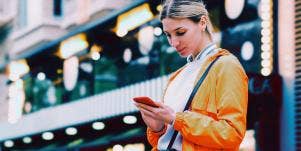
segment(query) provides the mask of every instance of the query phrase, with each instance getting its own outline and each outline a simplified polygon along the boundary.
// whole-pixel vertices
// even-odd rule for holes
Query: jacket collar
[[[188,63],[192,62],[196,60],[204,59],[205,57],[206,56],[216,49],[217,49],[217,47],[215,43],[211,43],[207,45],[203,50],[199,52],[199,53],[194,59],[192,55],[190,55],[187,57],[187,61]]]

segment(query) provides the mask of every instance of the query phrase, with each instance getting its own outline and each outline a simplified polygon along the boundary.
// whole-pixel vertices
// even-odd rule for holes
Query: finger
[[[153,112],[156,110],[156,107],[151,107],[153,106],[146,105],[142,103],[137,103],[138,108],[139,107],[147,110]]]
[[[144,106],[143,108],[143,104],[139,103],[134,103],[137,108],[141,111],[141,109],[143,109],[147,110]]]
[[[145,110],[140,108],[139,110],[141,114],[143,119],[151,118],[154,119],[154,117],[152,117],[148,112],[147,114]]]
[[[145,114],[145,109],[144,109],[140,107],[136,107],[138,108],[140,113],[141,113],[142,116],[149,116]]]
[[[132,103],[138,108],[139,108],[139,104],[137,103]]]
[[[142,108],[140,109],[142,110],[140,110],[144,116],[146,116],[154,119],[158,119],[156,115],[155,113],[154,115],[154,113]]]
[[[166,105],[162,102],[154,102],[160,107],[164,107]]]

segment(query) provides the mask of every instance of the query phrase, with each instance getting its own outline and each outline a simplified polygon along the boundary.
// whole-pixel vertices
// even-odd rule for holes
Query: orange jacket
[[[182,145],[182,151],[214,151],[218,150],[231,151],[237,151],[246,131],[246,119],[248,95],[248,79],[243,68],[236,57],[231,54],[227,50],[221,49],[218,53],[213,56],[208,58],[201,67],[201,69],[196,81],[200,78],[207,67],[217,56],[221,56],[217,62],[212,67],[206,78],[198,90],[193,100],[189,111],[181,112],[176,113],[176,118],[174,122],[174,129],[178,131],[183,136]],[[147,136],[149,143],[153,146],[153,151],[157,151],[158,140],[162,134],[164,134],[166,130],[166,125],[165,129],[157,133],[152,132],[150,128],[147,129]],[[181,68],[172,75],[167,86],[177,75],[183,68]]]

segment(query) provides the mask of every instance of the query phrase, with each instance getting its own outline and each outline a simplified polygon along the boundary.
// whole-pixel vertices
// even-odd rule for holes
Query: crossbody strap
[[[216,57],[214,61],[212,61],[210,65],[207,68],[195,86],[188,100],[184,109],[184,111],[188,110],[193,99],[198,89],[199,88],[206,77],[210,69],[213,65],[218,59],[221,56],[217,56],[219,57]],[[174,130],[172,137],[167,148],[168,150],[171,149],[172,146],[175,140],[178,133],[179,132]]]

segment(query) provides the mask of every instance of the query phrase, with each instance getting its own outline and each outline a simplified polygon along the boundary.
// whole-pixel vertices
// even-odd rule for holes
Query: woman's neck
[[[204,50],[207,46],[213,42],[214,41],[210,40],[206,35],[206,37],[203,42],[195,53],[192,54],[193,59],[195,59],[196,56]]]

